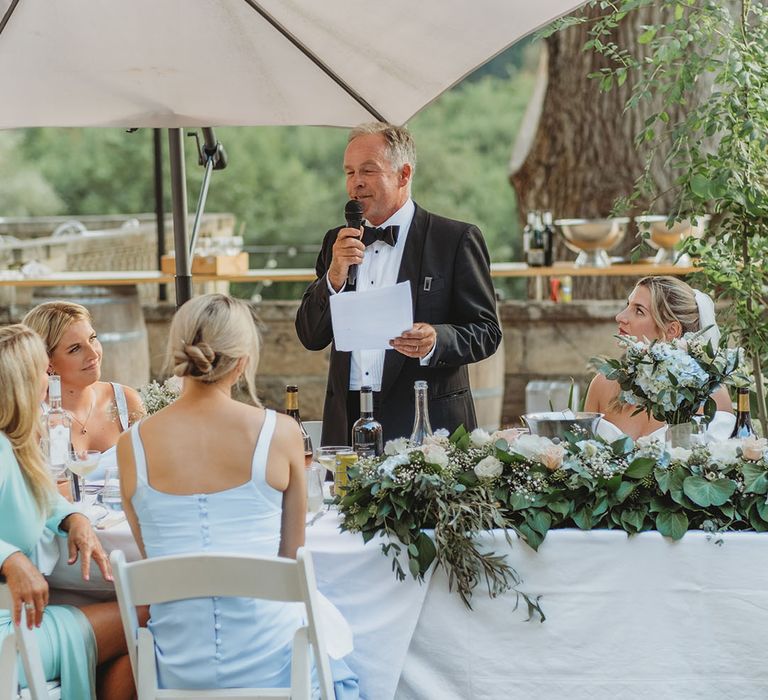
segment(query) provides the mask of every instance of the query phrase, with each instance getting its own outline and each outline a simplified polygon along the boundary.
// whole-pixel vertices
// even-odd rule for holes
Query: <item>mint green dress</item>
[[[41,627],[35,630],[47,680],[60,679],[62,700],[87,700],[96,698],[94,684],[95,674],[96,644],[92,628],[82,611],[70,606],[47,606]],[[58,528],[62,520],[77,509],[57,494],[45,517],[38,509],[21,471],[10,442],[4,433],[0,432],[0,568],[10,554],[21,551],[35,563],[35,551],[45,527],[62,536],[67,535]],[[10,610],[0,610],[0,642],[13,631]],[[23,685],[25,681],[22,669],[20,675]]]

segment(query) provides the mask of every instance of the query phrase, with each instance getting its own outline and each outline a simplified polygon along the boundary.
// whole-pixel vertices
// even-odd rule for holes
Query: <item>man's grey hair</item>
[[[385,122],[376,121],[362,124],[355,127],[350,131],[348,143],[359,136],[381,134],[387,145],[388,157],[394,169],[399,172],[407,162],[414,172],[416,165],[416,153],[415,146],[412,136],[406,127],[393,125]]]

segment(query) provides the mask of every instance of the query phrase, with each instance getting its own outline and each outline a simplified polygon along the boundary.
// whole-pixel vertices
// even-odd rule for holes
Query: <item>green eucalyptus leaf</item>
[[[768,493],[768,472],[763,468],[755,464],[748,463],[744,463],[742,467],[742,472],[744,476],[745,488],[744,492],[749,493],[764,494]]]

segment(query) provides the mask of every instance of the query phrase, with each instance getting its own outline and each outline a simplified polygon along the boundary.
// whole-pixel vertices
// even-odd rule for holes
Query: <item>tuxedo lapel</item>
[[[429,216],[427,212],[417,205],[408,233],[397,279],[398,283],[406,281],[410,281],[414,319],[415,317],[416,305],[423,252],[427,233]],[[406,356],[394,350],[388,350],[385,355],[381,389],[381,398],[384,400],[401,371]]]

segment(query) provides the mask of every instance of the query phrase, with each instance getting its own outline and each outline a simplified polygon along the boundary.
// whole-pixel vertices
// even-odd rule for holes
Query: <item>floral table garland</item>
[[[337,501],[343,518],[342,529],[360,533],[367,542],[377,535],[389,537],[382,547],[385,554],[406,553],[410,575],[421,580],[434,561],[442,567],[468,607],[475,586],[483,581],[491,597],[511,589],[524,598],[531,614],[543,615],[537,599],[519,590],[520,576],[501,555],[481,549],[474,535],[495,529],[516,532],[532,549],[537,549],[551,529],[576,527],[582,529],[621,529],[631,534],[652,529],[678,540],[690,529],[768,531],[768,459],[765,439],[730,440],[684,449],[667,449],[663,442],[625,437],[611,444],[569,433],[559,445],[544,437],[516,434],[514,430],[494,433],[460,428],[451,436],[439,431],[418,448],[403,439],[388,443],[384,457],[363,459],[350,469],[347,493]],[[402,580],[406,575],[397,557],[393,557],[393,571]]]

